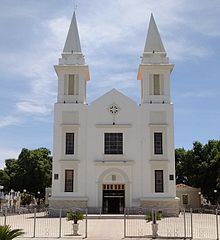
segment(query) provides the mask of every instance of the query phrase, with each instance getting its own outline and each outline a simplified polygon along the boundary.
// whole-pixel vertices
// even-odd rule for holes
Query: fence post
[[[216,209],[216,230],[217,236],[217,240],[219,240],[219,232],[218,219],[218,209]]]
[[[6,226],[6,222],[7,214],[7,208],[5,208],[4,219],[4,226]]]
[[[191,239],[193,239],[193,219],[192,208],[190,209],[191,223]]]
[[[126,238],[126,208],[124,208],[124,238]]]
[[[186,222],[185,209],[183,210],[184,224],[184,239],[186,239]]]
[[[59,237],[57,238],[61,238],[61,231],[62,217],[62,209],[60,209],[59,218]]]
[[[102,208],[99,208],[99,216],[101,219],[102,209]]]
[[[85,226],[85,238],[87,238],[88,225],[86,224],[88,224],[87,219],[88,221],[88,210],[86,207],[86,217],[85,221],[86,219]]]
[[[33,238],[35,238],[36,232],[36,206],[34,209],[34,227],[33,234]]]

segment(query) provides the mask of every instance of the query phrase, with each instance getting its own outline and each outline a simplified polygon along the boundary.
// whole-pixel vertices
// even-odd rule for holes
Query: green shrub
[[[149,212],[145,214],[145,219],[147,223],[153,221],[151,222],[156,223],[156,220],[162,220],[160,219],[164,216],[162,216],[162,212],[158,212],[160,211],[156,212]]]
[[[73,212],[72,210],[68,212],[67,215],[67,221],[73,221],[75,225],[76,224],[78,224],[76,223],[80,220],[83,220],[84,218],[84,217],[83,213],[79,212],[80,211]]]

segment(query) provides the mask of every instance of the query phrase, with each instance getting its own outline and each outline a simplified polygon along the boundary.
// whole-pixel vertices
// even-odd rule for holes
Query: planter
[[[154,223],[150,224],[152,225],[152,235],[154,236],[158,236],[158,223]]]
[[[83,220],[84,218],[84,216],[82,212],[76,211],[73,212],[71,209],[68,213],[67,211],[67,221],[72,221],[73,229],[73,235],[75,236],[79,235],[78,232],[79,226],[78,222],[79,220]]]
[[[75,224],[76,223],[71,224],[73,225],[73,235],[76,236],[78,235],[79,225],[79,223]]]

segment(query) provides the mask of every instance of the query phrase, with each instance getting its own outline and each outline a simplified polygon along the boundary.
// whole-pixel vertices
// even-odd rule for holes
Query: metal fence
[[[211,211],[201,210],[194,212],[192,209],[188,211],[184,210],[180,211],[179,216],[173,217],[168,217],[166,211],[151,210],[142,208],[138,209],[135,214],[130,212],[129,209],[125,209],[124,220],[124,238],[165,238],[170,239],[174,238],[195,239],[219,239],[219,211]],[[159,221],[156,216],[158,212],[162,212],[162,217]],[[151,214],[152,221],[146,222],[146,216]],[[156,221],[153,224],[153,219]]]
[[[156,210],[141,208],[125,209],[124,215],[103,215],[100,211],[92,215],[87,215],[87,209],[78,209],[72,208],[73,211],[79,211],[84,213],[84,220],[79,221],[79,227],[78,238],[87,238],[87,235],[97,237],[103,237],[95,235],[103,234],[103,231],[94,231],[95,227],[102,226],[100,223],[107,225],[108,232],[115,231],[121,231],[121,233],[126,238],[167,238],[201,239],[219,239],[219,214],[218,210],[199,210],[181,211],[179,215],[175,217],[168,217],[166,211],[161,212],[163,216],[159,221],[157,218],[158,209]],[[21,237],[40,238],[47,238],[51,237],[58,238],[73,238],[73,227],[71,221],[66,221],[66,213],[71,209],[44,209],[44,210],[33,208],[35,209],[30,209],[22,208],[15,212],[5,209],[0,215],[0,225],[10,225],[14,230],[15,228],[22,229],[26,233]],[[151,213],[151,220],[156,220],[154,225],[151,221],[147,222],[145,215]],[[114,221],[109,220],[114,218]],[[114,227],[117,223],[117,228]]]
[[[11,212],[6,209],[0,214],[0,225],[10,225],[12,229],[21,229],[26,233],[22,237],[30,238],[34,237],[38,238],[39,237],[43,238],[50,237],[58,238],[67,237],[73,237],[73,226],[71,221],[67,221],[66,214],[70,209],[46,209],[42,210],[34,208],[26,211],[21,211]],[[87,213],[86,209],[74,209],[73,207],[72,211],[79,211],[84,213],[84,220],[79,221],[79,226],[78,237],[87,238]]]

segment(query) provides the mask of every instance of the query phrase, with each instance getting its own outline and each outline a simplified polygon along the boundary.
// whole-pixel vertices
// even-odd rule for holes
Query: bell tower
[[[164,47],[157,27],[152,13],[151,16],[147,36],[144,51],[141,62],[139,66],[138,74],[137,79],[141,81],[141,104],[166,103],[170,103],[170,74],[173,68],[173,64],[170,64]]]
[[[81,51],[81,48],[79,36],[75,12],[74,12],[65,44],[62,55],[62,58],[59,59],[59,64],[55,66],[55,70],[58,76],[59,81],[58,82],[58,96],[57,103],[75,103],[86,104],[86,82],[90,79],[88,66],[85,62],[84,56]]]

